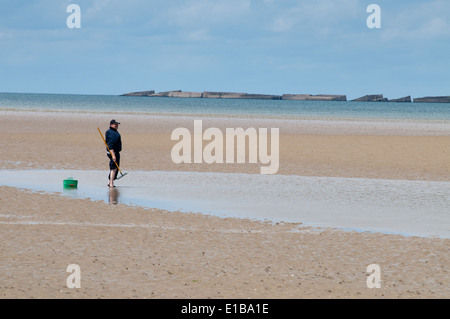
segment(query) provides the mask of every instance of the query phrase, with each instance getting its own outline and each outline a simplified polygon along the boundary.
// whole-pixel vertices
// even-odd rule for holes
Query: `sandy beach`
[[[54,194],[41,194],[9,187],[0,187],[0,293],[2,298],[303,298],[446,298],[450,296],[448,265],[450,261],[449,239],[428,238],[322,229],[314,229],[291,223],[274,223],[141,208],[65,197]],[[445,123],[416,123],[291,120],[285,119],[245,119],[204,117],[203,127],[280,127],[280,168],[277,174],[290,175],[450,182],[450,131]],[[137,116],[129,114],[100,115],[95,113],[17,112],[1,110],[0,169],[106,169],[104,146],[96,127],[105,132],[112,117],[119,121],[124,147],[121,167],[131,171],[190,171],[259,174],[259,164],[174,164],[169,154],[175,142],[170,139],[171,132],[178,127],[192,128],[194,117],[158,116]],[[81,269],[81,289],[69,289],[66,285],[68,264],[78,264]],[[368,289],[366,267],[377,263],[381,269],[381,289]]]

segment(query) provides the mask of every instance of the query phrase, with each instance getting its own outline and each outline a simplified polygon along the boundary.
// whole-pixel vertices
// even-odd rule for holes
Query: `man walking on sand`
[[[117,179],[118,167],[116,166],[120,166],[120,152],[122,149],[122,145],[120,133],[118,131],[118,127],[120,123],[113,119],[110,122],[110,126],[109,130],[105,134],[105,139],[109,149],[109,152],[107,148],[107,155],[110,160],[109,164],[110,172],[109,177],[108,175],[109,182],[108,186],[111,188],[114,187],[114,180]]]

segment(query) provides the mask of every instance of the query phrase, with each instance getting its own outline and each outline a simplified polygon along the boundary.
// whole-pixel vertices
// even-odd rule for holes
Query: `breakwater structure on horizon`
[[[153,90],[144,91],[125,93],[120,96],[160,97],[189,98],[202,98],[225,99],[253,99],[276,100],[294,100],[317,101],[347,101],[347,95],[342,95],[318,94],[319,95],[303,94],[284,94],[280,95],[262,94],[237,93],[235,92],[211,92],[207,91],[201,92],[184,92],[181,90],[166,91],[157,93]],[[369,102],[388,102],[411,103],[414,101],[416,103],[450,103],[450,96],[440,96],[416,98],[413,99],[409,96],[393,99],[384,98],[383,94],[373,94],[371,95],[366,95],[350,101]]]

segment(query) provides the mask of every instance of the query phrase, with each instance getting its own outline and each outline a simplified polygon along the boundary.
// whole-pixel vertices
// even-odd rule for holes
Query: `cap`
[[[120,124],[120,123],[113,119],[113,120],[110,121],[110,125],[116,124]]]

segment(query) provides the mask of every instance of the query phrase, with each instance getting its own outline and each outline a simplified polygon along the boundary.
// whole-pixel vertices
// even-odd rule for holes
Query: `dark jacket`
[[[106,142],[110,150],[114,150],[115,153],[117,153],[121,151],[122,149],[122,145],[120,133],[116,130],[112,128],[110,128],[107,132],[106,130],[105,136]]]

